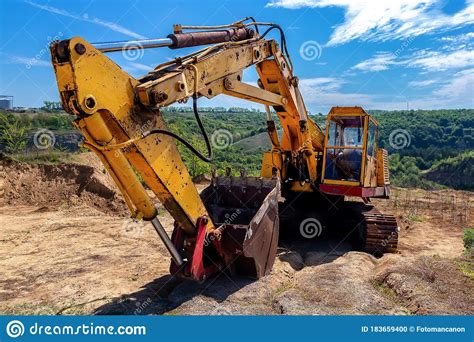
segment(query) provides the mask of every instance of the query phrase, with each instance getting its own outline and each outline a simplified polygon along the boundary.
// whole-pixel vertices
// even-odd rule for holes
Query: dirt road
[[[169,258],[165,249],[151,226],[138,224],[127,219],[125,207],[101,167],[91,159],[78,164],[43,166],[3,163],[5,195],[0,206],[1,233],[0,238],[0,314],[11,314],[243,314],[474,314],[474,281],[472,277],[472,261],[463,255],[462,230],[472,219],[473,194],[459,191],[410,191],[396,188],[390,201],[380,202],[379,207],[398,216],[402,225],[399,254],[389,254],[377,259],[365,253],[353,251],[350,243],[337,238],[323,240],[299,238],[281,241],[275,266],[271,274],[257,282],[223,275],[200,284],[171,277],[168,273]],[[163,211],[160,219],[169,232],[172,228],[173,219]]]

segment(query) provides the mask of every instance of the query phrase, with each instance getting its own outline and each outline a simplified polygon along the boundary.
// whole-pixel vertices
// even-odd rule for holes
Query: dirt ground
[[[169,256],[150,224],[136,223],[127,218],[126,206],[99,162],[89,153],[74,163],[55,165],[31,165],[3,160],[0,169],[0,314],[117,314],[220,315],[253,314],[273,315],[332,314],[413,314],[474,315],[473,259],[463,253],[462,230],[472,224],[473,193],[448,190],[430,192],[419,190],[394,189],[390,200],[376,202],[381,210],[396,215],[401,226],[399,252],[378,258],[353,250],[351,243],[343,238],[314,239],[310,240],[296,237],[281,240],[272,274],[258,281],[241,278],[231,278],[224,274],[200,284],[175,278],[168,274]],[[174,220],[162,210],[161,221],[170,233]]]

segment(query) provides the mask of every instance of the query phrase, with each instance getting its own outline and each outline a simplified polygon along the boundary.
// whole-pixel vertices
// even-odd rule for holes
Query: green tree
[[[0,114],[0,145],[5,146],[5,150],[10,153],[15,153],[19,152],[24,151],[28,141],[27,134],[27,130],[28,126],[17,116],[13,115],[8,115]]]

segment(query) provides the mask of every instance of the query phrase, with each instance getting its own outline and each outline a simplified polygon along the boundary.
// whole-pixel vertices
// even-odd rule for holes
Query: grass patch
[[[398,297],[394,290],[388,287],[382,283],[376,281],[372,283],[374,284],[373,285],[376,290],[381,293],[386,297],[393,301],[398,303],[399,302]]]
[[[46,315],[50,316],[53,315],[57,315],[59,311],[63,309],[62,315],[85,315],[90,313],[84,309],[82,304],[77,306],[72,305],[66,309],[64,309],[57,304],[49,303],[42,303],[34,304],[26,303],[22,304],[10,306],[0,309],[0,313],[3,315]]]
[[[291,281],[286,281],[288,282],[281,283],[275,291],[273,295],[275,297],[284,292],[294,287],[294,286]]]
[[[72,162],[73,160],[74,154],[70,152],[64,151],[54,150],[49,151],[45,151],[32,153],[16,154],[7,155],[13,160],[33,164],[57,164],[67,162]]]
[[[407,217],[409,221],[416,222],[422,222],[426,219],[423,216],[414,214],[409,214]]]
[[[373,281],[372,284],[374,288],[384,296],[390,300],[394,303],[402,307],[403,312],[407,315],[412,315],[412,312],[407,308],[405,306],[394,290],[384,284],[379,282],[380,281]]]
[[[461,272],[472,280],[474,280],[474,263],[472,259],[462,259],[457,262],[457,265],[459,269]]]
[[[286,282],[280,283],[276,290],[272,293],[271,294],[269,300],[269,304],[272,304],[276,297],[288,290],[289,290],[295,287],[294,286],[292,283],[292,281],[288,281]]]
[[[463,240],[466,251],[472,253],[474,246],[474,228],[465,228],[464,231]]]

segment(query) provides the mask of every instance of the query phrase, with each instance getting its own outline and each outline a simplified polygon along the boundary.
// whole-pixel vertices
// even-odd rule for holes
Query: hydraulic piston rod
[[[103,52],[111,52],[129,50],[146,49],[162,47],[168,47],[173,49],[228,42],[235,42],[250,39],[254,37],[255,33],[252,29],[246,28],[230,28],[223,30],[203,31],[183,33],[176,33],[168,35],[167,38],[161,38],[137,40],[108,42],[100,43],[93,43],[92,45],[99,50]]]
[[[182,266],[184,262],[181,256],[171,240],[160,222],[156,216],[155,218],[151,220],[152,224],[165,246],[168,250],[174,262],[178,267]]]
[[[155,39],[146,39],[140,40],[120,41],[111,42],[95,43],[91,44],[99,50],[103,52],[111,52],[127,50],[145,49],[163,47],[172,46],[173,42],[170,38],[159,38]]]

